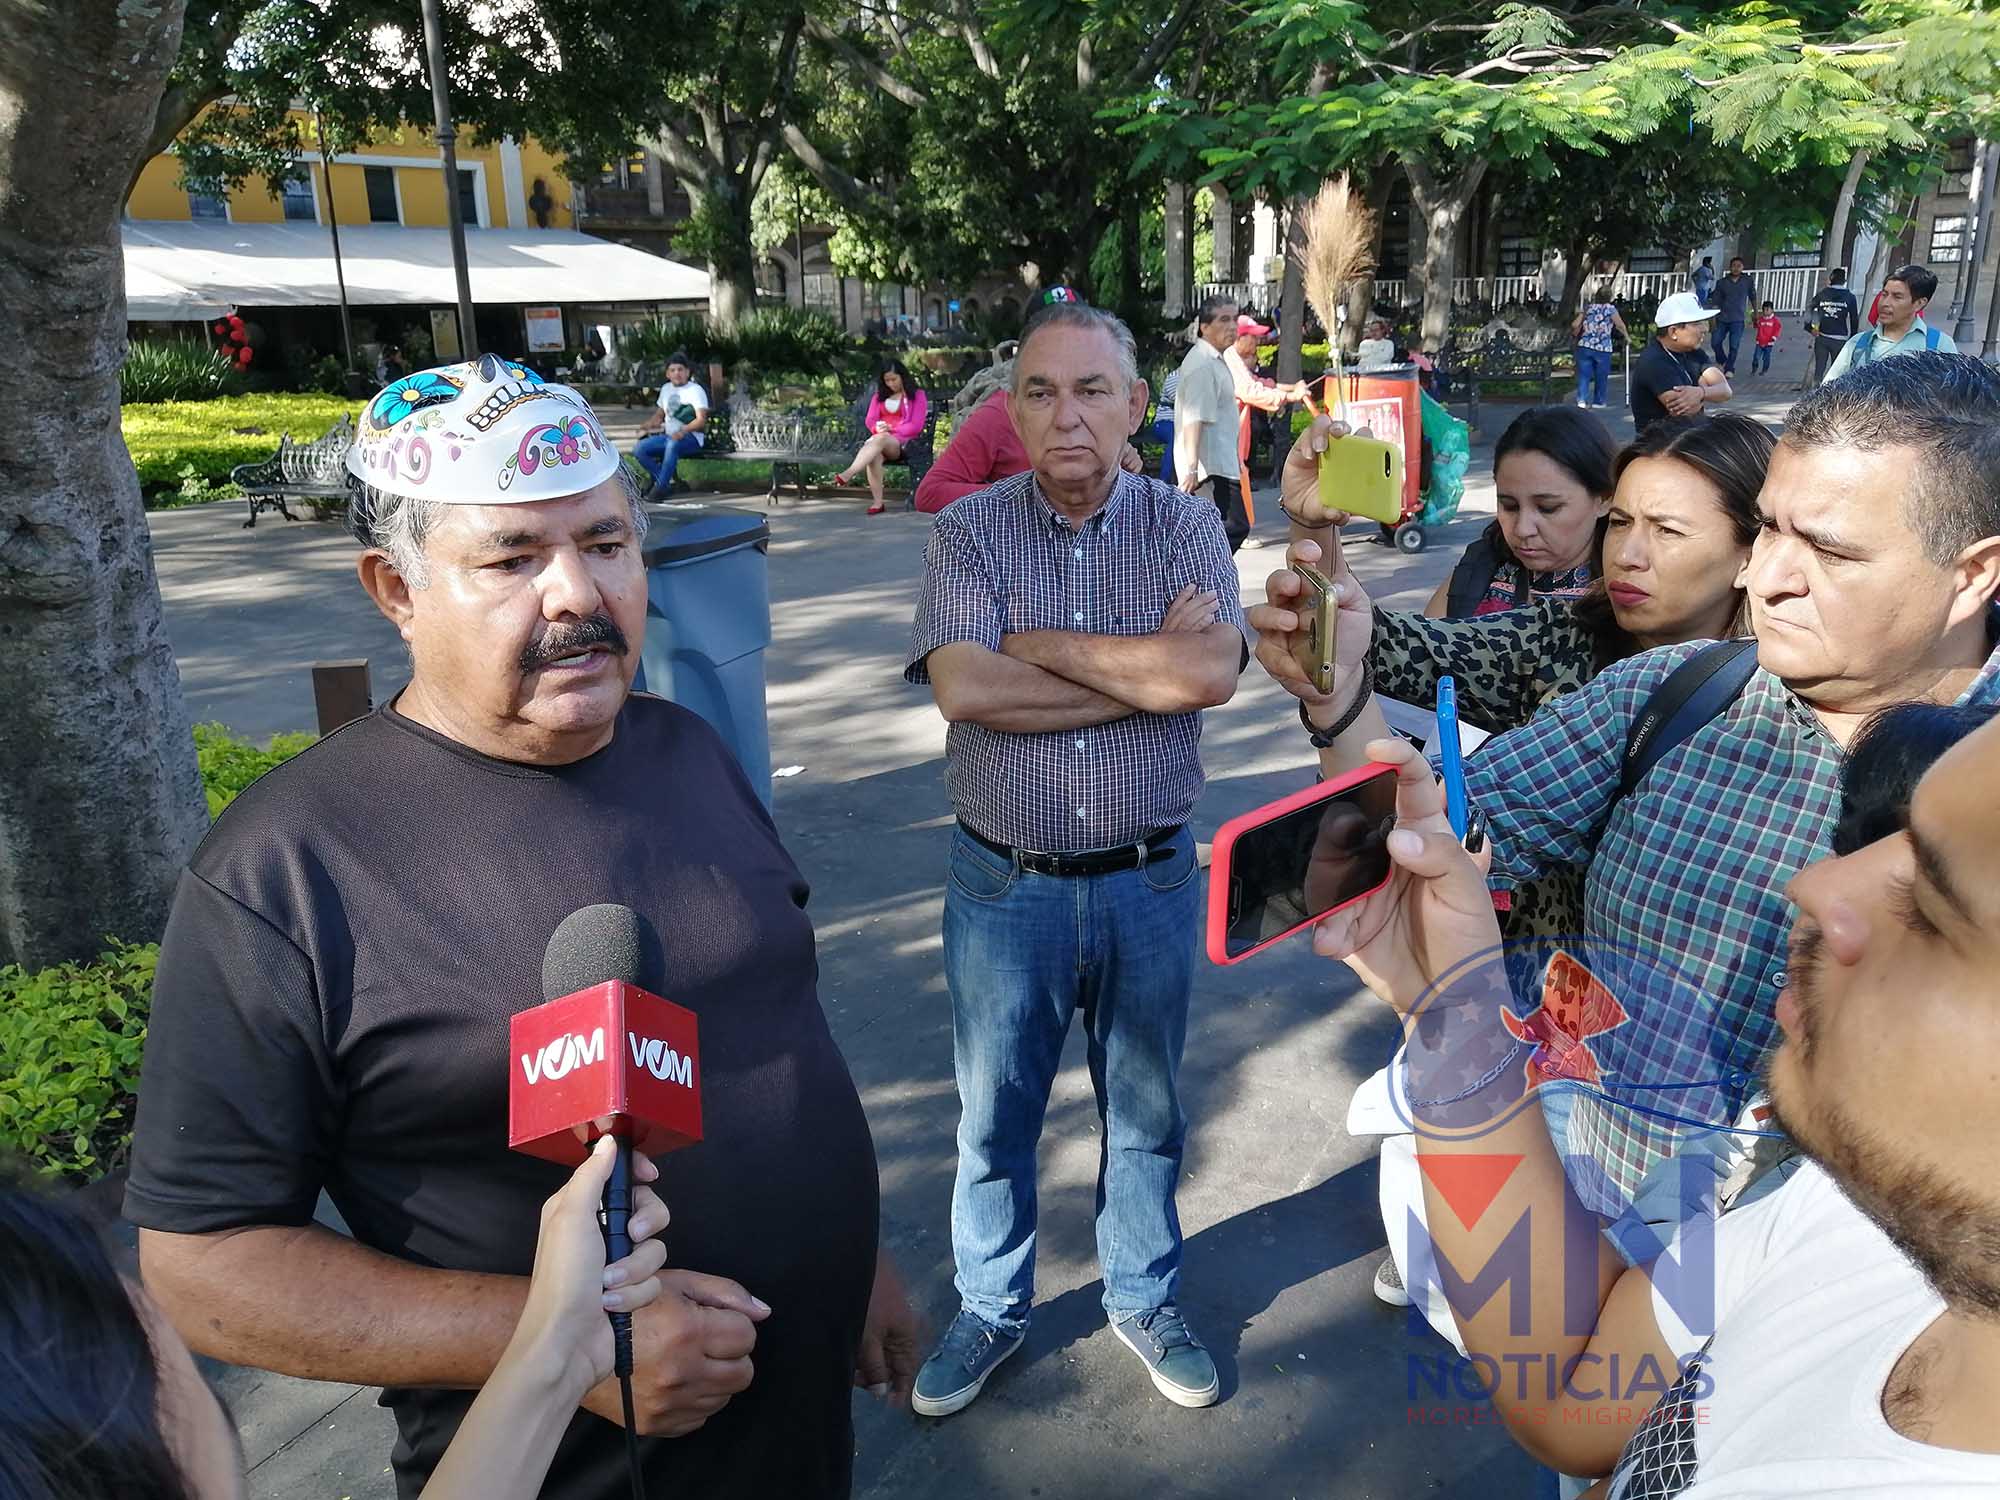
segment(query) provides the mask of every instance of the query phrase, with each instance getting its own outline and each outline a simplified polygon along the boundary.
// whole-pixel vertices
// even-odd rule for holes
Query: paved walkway
[[[1493,1427],[1439,1430],[1412,1421],[1414,1360],[1436,1360],[1446,1346],[1374,1300],[1368,1287],[1383,1244],[1371,1143],[1348,1136],[1343,1117],[1351,1089],[1389,1057],[1397,1035],[1388,1015],[1346,973],[1295,942],[1241,967],[1199,967],[1183,1078],[1192,1128],[1180,1208],[1187,1236],[1184,1306],[1223,1367],[1224,1403],[1196,1414],[1166,1404],[1103,1326],[1090,1217],[1099,1141],[1088,1076],[1074,1038],[1052,1095],[1042,1154],[1041,1299],[1028,1343],[969,1412],[943,1422],[921,1422],[857,1396],[857,1493],[860,1497],[1158,1495],[1506,1497],[1528,1494],[1530,1466]],[[805,767],[775,785],[775,818],[813,888],[824,1004],[866,1105],[880,1156],[885,1232],[925,1313],[939,1326],[954,1310],[947,1226],[956,1110],[939,932],[949,807],[943,783],[943,726],[926,697],[899,678],[930,518],[904,512],[865,518],[859,502],[814,500],[773,509],[770,567],[775,632],[768,663],[773,764]],[[405,679],[401,644],[354,581],[352,544],[330,525],[266,521],[244,532],[238,507],[221,503],[152,517],[167,620],[195,716],[258,735],[312,725],[309,665],[315,659],[370,657],[380,700]],[[388,1498],[392,1424],[370,1392],[239,1370],[216,1372],[243,1434],[256,1497]],[[1194,820],[1204,838],[1223,820],[1302,785],[1312,758],[1286,699],[1253,666],[1231,704],[1209,716],[1202,752],[1212,779]],[[1352,554],[1378,601],[1417,607],[1491,513],[1490,448],[1511,409],[1492,404],[1463,518],[1414,558],[1364,544]],[[1257,532],[1278,544],[1238,556],[1246,600],[1281,559],[1281,520],[1267,491]],[[1776,418],[1789,395],[1744,400],[1753,415]]]

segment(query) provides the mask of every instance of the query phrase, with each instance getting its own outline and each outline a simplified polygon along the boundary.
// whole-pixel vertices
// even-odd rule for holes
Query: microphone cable
[[[614,1340],[614,1371],[620,1387],[628,1473],[632,1500],[647,1500],[636,1423],[632,1381],[634,1361],[630,1312],[608,1312]],[[607,1263],[614,1263],[630,1255],[632,1248],[629,1227],[632,1196],[632,1145],[629,1133],[616,1134],[614,1164],[604,1190],[603,1205]]]

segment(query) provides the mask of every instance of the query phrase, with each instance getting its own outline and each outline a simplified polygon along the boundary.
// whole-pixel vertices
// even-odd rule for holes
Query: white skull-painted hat
[[[587,491],[616,473],[622,461],[584,398],[570,387],[546,382],[523,365],[489,354],[474,360],[418,371],[390,383],[369,402],[346,458],[347,469],[364,483],[388,492],[449,504],[513,504],[568,497]]]

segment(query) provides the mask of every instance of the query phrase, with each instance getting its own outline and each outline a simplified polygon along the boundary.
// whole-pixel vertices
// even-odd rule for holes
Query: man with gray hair
[[[1210,293],[1197,310],[1194,341],[1180,367],[1176,395],[1175,468],[1182,491],[1207,499],[1217,508],[1231,554],[1239,549],[1251,529],[1236,486],[1240,472],[1236,386],[1224,356],[1237,339],[1237,302],[1227,297]]]
[[[1036,1149],[1066,1033],[1080,1009],[1103,1130],[1096,1224],[1109,1321],[1167,1399],[1194,1408],[1218,1399],[1216,1368],[1176,1307],[1182,1239],[1174,1201],[1187,1127],[1176,1088],[1195,958],[1201,885],[1189,814],[1201,790],[1200,711],[1231,698],[1246,649],[1235,571],[1214,505],[1118,466],[1119,453],[1147,408],[1130,332],[1116,317],[1075,303],[1039,311],[1021,340],[1007,405],[1032,469],[961,499],[938,517],[905,677],[931,687],[948,729],[949,787],[959,823],[951,841],[943,923],[961,1117],[951,1226],[960,1309],[916,1380],[915,1410],[942,1417],[970,1405],[998,1364],[1021,1346],[1032,1302],[1037,1220]]]
[[[629,905],[664,938],[657,987],[699,1016],[705,1141],[660,1160],[659,1190],[674,1215],[669,1295],[633,1316],[635,1421],[654,1494],[845,1497],[852,1465],[851,1385],[908,1388],[919,1351],[898,1278],[877,1253],[877,1175],[867,1123],[818,1001],[805,885],[731,752],[706,722],[668,701],[630,691],[646,609],[643,508],[593,412],[577,393],[490,356],[400,377],[368,404],[348,466],[362,481],[360,582],[409,646],[412,680],[395,698],[257,781],[219,819],[181,881],[158,962],[128,1197],[147,1288],[199,1353],[308,1378],[384,1387],[400,1433],[392,1458],[399,1496],[414,1500],[505,1346],[525,1300],[543,1199],[567,1178],[564,1167],[508,1151],[509,1017],[540,1003],[543,948],[566,915],[593,902]],[[567,1423],[545,1493],[608,1500],[627,1493],[619,1386],[607,1381]],[[315,1220],[323,1190],[348,1232]]]

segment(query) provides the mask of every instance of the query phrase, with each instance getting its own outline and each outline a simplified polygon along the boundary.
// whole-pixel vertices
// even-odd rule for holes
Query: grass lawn
[[[284,432],[306,442],[319,437],[344,415],[359,413],[361,403],[342,397],[319,394],[254,394],[203,401],[132,404],[121,408],[122,431],[150,505],[160,507],[215,498],[214,492],[183,486],[191,466],[194,480],[224,485],[233,466],[273,455]]]

